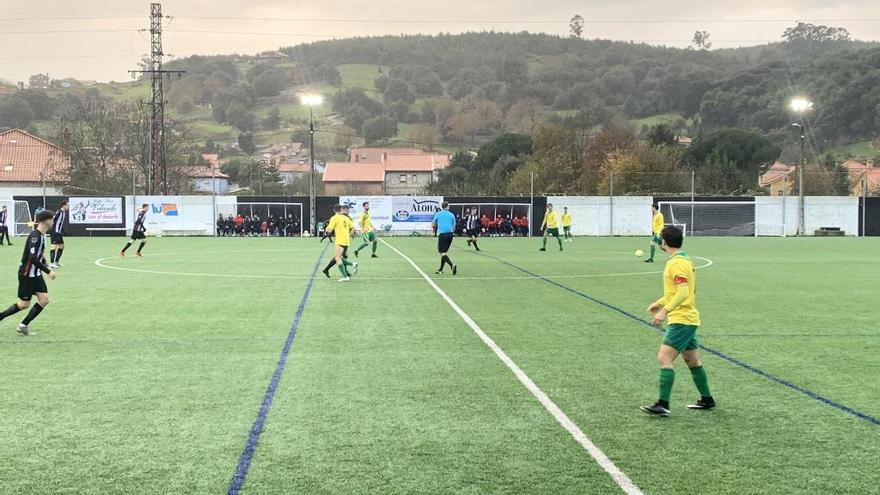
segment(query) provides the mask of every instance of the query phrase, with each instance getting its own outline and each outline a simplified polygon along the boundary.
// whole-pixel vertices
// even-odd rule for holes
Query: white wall
[[[564,207],[568,207],[572,217],[572,235],[601,236],[631,236],[650,235],[651,227],[651,206],[653,198],[644,196],[598,197],[576,196],[560,196],[558,197],[548,197],[548,203],[552,203],[561,216]]]
[[[859,197],[805,197],[804,216],[805,230],[807,235],[813,235],[815,231],[822,227],[838,227],[848,235],[858,235],[859,223]]]
[[[42,186],[40,186],[0,184],[0,198],[11,198],[14,196],[43,196],[44,191]],[[55,187],[47,186],[45,191],[46,196],[58,196],[63,195],[63,191]]]

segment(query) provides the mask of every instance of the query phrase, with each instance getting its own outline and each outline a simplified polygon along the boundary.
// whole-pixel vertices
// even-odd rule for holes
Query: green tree
[[[408,103],[414,103],[415,97],[409,83],[401,79],[390,79],[383,94],[384,102],[389,103],[400,101]]]
[[[242,131],[248,131],[253,129],[255,120],[254,116],[245,105],[238,101],[233,101],[227,108],[225,113],[228,123]]]
[[[271,69],[262,73],[254,79],[253,83],[257,96],[266,97],[271,97],[279,95],[281,91],[286,85],[286,78],[284,73],[276,69]]]
[[[271,130],[275,130],[279,128],[280,124],[280,109],[276,106],[272,106],[269,111],[266,118],[263,120],[263,124],[264,128]]]
[[[25,99],[21,98],[9,98],[0,105],[0,126],[25,129],[35,118],[35,113]]]
[[[243,132],[239,134],[238,139],[239,148],[244,152],[250,154],[256,152],[256,146],[253,134],[250,132]]]
[[[569,25],[570,36],[573,38],[582,38],[585,24],[584,18],[581,15],[577,14],[571,18]]]
[[[397,121],[390,117],[386,116],[380,116],[368,120],[363,124],[362,135],[368,143],[385,142],[392,137],[396,136],[398,131]]]
[[[676,134],[670,125],[666,124],[657,124],[649,127],[644,134],[646,139],[651,146],[662,146],[660,145],[673,146],[676,142]]]

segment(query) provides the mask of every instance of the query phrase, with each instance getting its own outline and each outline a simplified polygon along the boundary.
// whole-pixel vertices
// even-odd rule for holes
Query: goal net
[[[249,234],[257,233],[262,234],[262,222],[274,219],[276,223],[276,229],[271,229],[265,234],[279,236],[286,236],[290,235],[303,236],[303,203],[265,202],[253,202],[251,203],[238,203],[234,205],[226,205],[226,208],[218,208],[218,214],[235,216],[239,215],[251,221]]]
[[[0,200],[0,207],[7,206],[7,224],[10,236],[26,236],[33,230],[32,223],[33,219],[29,205],[26,201],[16,200]]]
[[[450,210],[455,216],[458,222],[457,231],[463,233],[465,229],[465,217],[469,209],[476,209],[481,221],[480,226],[482,234],[492,236],[531,236],[531,221],[532,213],[531,204],[525,203],[450,203]]]
[[[755,214],[756,206],[754,201],[735,202],[729,201],[695,202],[683,201],[659,202],[660,210],[664,215],[666,223],[682,226],[688,236],[754,236],[756,232],[755,227]]]

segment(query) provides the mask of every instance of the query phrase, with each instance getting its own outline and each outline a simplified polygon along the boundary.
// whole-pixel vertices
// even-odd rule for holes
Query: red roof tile
[[[359,148],[351,148],[349,153],[350,161],[353,162],[379,163],[383,161],[387,156],[402,155],[429,155],[438,153],[429,152],[415,148],[376,148],[363,147]]]
[[[13,129],[0,134],[0,182],[42,182],[44,174],[47,180],[57,181],[65,179],[70,166],[69,161],[57,146],[19,129]]]
[[[323,182],[384,182],[384,177],[385,171],[383,165],[379,163],[361,163],[339,162],[327,162],[323,177]]]
[[[385,164],[386,171],[425,172],[429,172],[447,167],[449,163],[448,155],[430,154],[425,155],[419,154],[417,155],[388,155]]]
[[[796,171],[797,167],[788,165],[778,161],[777,161],[760,177],[759,184],[762,187],[766,187],[778,181]]]
[[[309,164],[302,164],[291,162],[283,162],[276,165],[277,172],[282,173],[307,173],[311,170]]]

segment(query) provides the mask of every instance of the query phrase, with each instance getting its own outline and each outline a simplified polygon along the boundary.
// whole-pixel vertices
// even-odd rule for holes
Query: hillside
[[[528,133],[543,119],[591,127],[613,119],[628,119],[637,127],[665,122],[680,132],[693,133],[720,127],[737,127],[755,130],[784,145],[793,141],[786,101],[798,94],[806,94],[817,103],[811,118],[813,146],[819,151],[830,149],[871,151],[880,131],[880,49],[876,44],[844,41],[779,43],[756,47],[712,51],[670,48],[599,40],[585,40],[527,33],[469,33],[460,35],[372,37],[318,42],[291,47],[257,57],[243,56],[189,57],[166,65],[188,71],[182,79],[167,81],[168,117],[189,125],[194,139],[233,142],[242,131],[254,132],[256,143],[288,141],[294,132],[305,130],[310,110],[298,102],[301,94],[320,93],[325,102],[315,109],[319,145],[337,149],[354,142],[398,140],[404,145],[411,141],[452,150],[477,145],[504,131]],[[74,96],[97,95],[118,101],[142,100],[150,93],[146,81],[136,81],[26,95],[30,114],[14,95],[0,96],[0,126],[20,125],[45,134],[56,111]]]

